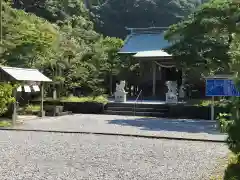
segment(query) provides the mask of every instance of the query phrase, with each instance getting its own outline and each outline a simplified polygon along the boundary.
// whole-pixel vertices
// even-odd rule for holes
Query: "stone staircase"
[[[167,117],[169,113],[169,107],[165,104],[148,104],[140,103],[136,104],[132,103],[108,103],[105,107],[105,114],[118,115],[139,116],[158,117]],[[134,110],[135,108],[135,112],[134,114]]]

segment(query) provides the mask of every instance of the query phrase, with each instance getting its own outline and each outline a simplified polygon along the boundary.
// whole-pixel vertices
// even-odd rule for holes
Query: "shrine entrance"
[[[168,88],[166,84],[169,81],[176,82],[178,91],[184,82],[183,78],[183,74],[182,70],[178,70],[176,67],[176,64],[173,59],[171,55],[169,55],[160,49],[159,51],[144,53],[143,52],[135,54],[133,57],[137,59],[139,61],[140,65],[140,78],[139,89],[141,89],[143,94],[143,97],[148,98],[161,100],[165,100],[166,98],[166,93],[168,92]]]
[[[176,69],[176,63],[171,55],[164,51],[165,48],[169,46],[169,42],[164,39],[163,31],[167,28],[129,28],[131,33],[126,37],[125,43],[123,47],[119,52],[119,54],[123,54],[131,56],[139,62],[140,66],[140,72],[137,90],[142,92],[144,99],[166,101],[166,93],[169,92],[169,88],[165,83],[169,81],[174,82],[168,84],[177,84],[176,87],[177,88],[176,92],[180,92],[180,88],[183,92],[183,87],[185,82],[184,77],[184,72],[180,69]],[[181,93],[182,95],[185,93]]]

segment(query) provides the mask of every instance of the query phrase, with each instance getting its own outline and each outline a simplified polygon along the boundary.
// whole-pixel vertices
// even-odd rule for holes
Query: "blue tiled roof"
[[[120,49],[119,53],[135,53],[143,51],[150,51],[163,49],[169,46],[170,44],[166,39],[165,41],[164,36],[163,32],[142,32],[144,33],[139,32],[137,33],[133,33],[131,34],[126,38],[124,46]]]

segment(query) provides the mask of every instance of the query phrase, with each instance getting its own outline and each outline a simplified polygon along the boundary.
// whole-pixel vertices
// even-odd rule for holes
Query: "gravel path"
[[[20,128],[29,129],[51,130],[74,131],[84,131],[91,132],[112,133],[134,134],[147,135],[151,135],[171,137],[193,138],[197,139],[220,140],[225,140],[227,135],[220,134],[216,127],[216,122],[211,121],[197,120],[180,120],[174,119],[152,118],[146,118],[126,116],[106,115],[91,115],[79,114],[77,115],[64,116],[60,117],[46,118],[38,120],[32,120],[26,121],[24,125],[18,127]]]
[[[72,134],[48,133],[3,131],[0,131],[0,179],[3,180],[93,180],[205,180],[209,179],[210,175],[218,165],[219,160],[225,158],[228,152],[227,148],[224,144],[216,143],[196,142],[165,140],[157,140],[138,138],[111,136],[103,136]]]

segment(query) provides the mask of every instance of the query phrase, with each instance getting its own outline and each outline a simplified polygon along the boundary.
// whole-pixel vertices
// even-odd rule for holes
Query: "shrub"
[[[40,111],[40,105],[34,105],[28,104],[25,108],[26,113],[27,112]]]
[[[240,165],[239,158],[240,156],[238,155],[231,155],[231,157],[229,159],[229,163],[227,169],[225,171],[224,180],[239,180],[240,178]]]
[[[13,87],[12,85],[4,83],[0,83],[0,115],[3,115],[8,109],[8,105],[15,101],[15,99],[16,98],[12,97]]]
[[[231,115],[232,117],[231,113],[219,113],[218,117],[217,115],[218,124],[219,122],[220,131],[225,133],[228,132],[228,128],[231,123],[233,123],[233,120],[231,120]]]
[[[11,126],[11,122],[9,121],[0,121],[0,127],[10,127]]]
[[[61,98],[62,103],[63,102],[94,102],[106,104],[108,102],[107,98],[103,97],[105,96],[101,96],[91,97],[92,96],[88,97],[83,97],[69,96],[71,97],[67,97]]]
[[[240,153],[240,119],[240,98],[238,97],[234,97],[232,100],[232,107],[231,111],[232,117],[230,118],[234,121],[233,122],[229,124],[228,131],[228,144],[231,151],[232,151],[236,154]]]

